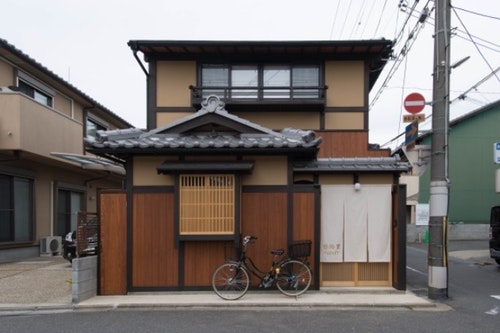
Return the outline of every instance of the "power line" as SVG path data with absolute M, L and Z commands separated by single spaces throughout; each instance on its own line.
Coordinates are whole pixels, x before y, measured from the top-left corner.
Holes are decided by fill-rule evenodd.
M 335 24 L 337 20 L 337 16 L 339 12 L 340 2 L 339 0 L 337 4 L 337 10 L 336 8 L 335 15 L 334 20 L 333 20 L 331 29 L 330 34 L 330 39 L 332 38 L 335 25 Z
M 340 38 L 342 38 L 342 36 L 344 29 L 345 28 L 348 16 L 346 13 L 345 18 L 344 23 L 343 23 L 339 37 Z M 347 11 L 348 14 L 350 11 L 351 6 L 352 4 L 352 0 L 350 0 L 349 5 Z
M 500 20 L 500 18 L 498 17 L 488 15 L 472 11 L 462 8 L 453 6 L 451 7 L 455 10 L 456 9 L 473 14 L 484 17 L 497 20 Z
M 381 21 L 381 19 L 383 16 L 384 11 L 387 0 L 385 0 L 384 5 L 382 9 L 382 11 L 379 17 L 379 20 L 376 28 L 375 31 L 374 35 L 375 35 L 377 31 Z M 372 5 L 369 11 L 369 13 L 373 13 L 373 9 L 376 3 L 376 1 L 372 1 Z M 364 27 L 361 33 L 361 36 L 363 36 L 365 32 L 365 30 L 368 25 L 368 22 Z
M 384 81 L 375 95 L 371 102 L 369 106 L 369 111 L 377 101 L 380 96 L 390 80 L 397 70 L 402 61 L 407 55 L 413 45 L 427 18 L 430 14 L 433 9 L 429 10 L 426 6 L 419 19 L 412 30 L 409 33 L 404 46 L 401 49 L 397 55 L 394 60 L 395 60 L 386 77 Z M 411 15 L 415 9 L 417 2 L 415 2 L 408 17 L 405 22 L 398 37 L 403 35 L 404 28 L 405 28 Z M 397 42 L 394 44 L 398 44 Z
M 467 28 L 456 11 L 455 8 L 452 8 L 453 11 L 465 30 L 470 39 L 478 52 L 481 56 L 489 68 L 492 73 L 494 73 L 494 74 L 498 81 L 500 81 L 500 79 L 496 74 L 492 67 L 482 52 L 479 48 L 477 44 L 472 37 Z

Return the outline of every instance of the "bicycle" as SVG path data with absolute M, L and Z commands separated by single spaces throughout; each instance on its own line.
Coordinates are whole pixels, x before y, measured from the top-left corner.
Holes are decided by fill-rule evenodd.
M 250 273 L 257 277 L 261 280 L 259 288 L 269 288 L 275 285 L 284 295 L 296 297 L 306 292 L 311 283 L 312 275 L 309 265 L 306 259 L 310 254 L 311 244 L 311 240 L 294 242 L 289 248 L 288 255 L 284 256 L 284 249 L 272 249 L 270 253 L 274 255 L 271 268 L 268 273 L 258 268 L 250 257 L 246 253 L 246 249 L 248 245 L 258 238 L 254 236 L 244 236 L 242 243 L 241 252 L 236 260 L 226 262 L 217 267 L 214 272 L 212 278 L 212 287 L 217 295 L 226 300 L 235 300 L 240 298 L 248 291 L 250 284 Z

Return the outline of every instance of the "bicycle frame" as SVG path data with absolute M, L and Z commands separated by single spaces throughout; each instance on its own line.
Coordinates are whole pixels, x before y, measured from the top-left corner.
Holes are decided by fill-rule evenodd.
M 247 245 L 251 243 L 252 239 L 251 239 L 245 244 L 243 246 L 239 259 L 235 261 L 228 261 L 236 264 L 246 270 L 250 273 L 256 277 L 260 279 L 260 287 L 267 288 L 271 287 L 272 283 L 267 285 L 263 283 L 266 278 L 272 278 L 274 281 L 280 272 L 280 268 L 284 263 L 294 259 L 283 255 L 286 252 L 283 250 L 272 250 L 271 252 L 275 251 L 279 251 L 278 253 L 274 253 L 273 259 L 270 270 L 268 271 L 261 270 L 253 261 L 252 258 L 246 255 L 246 249 Z M 307 262 L 303 263 L 309 266 Z M 278 258 L 282 258 L 278 260 Z
M 277 261 L 276 262 L 276 258 L 280 256 L 274 255 L 271 269 L 268 271 L 261 270 L 253 261 L 251 258 L 246 255 L 245 251 L 242 251 L 242 254 L 239 259 L 236 263 L 245 269 L 250 273 L 261 280 L 259 281 L 263 282 L 266 277 L 272 277 L 274 278 L 279 271 L 279 266 L 286 260 L 284 259 Z
M 234 300 L 243 296 L 247 291 L 250 285 L 250 275 L 253 275 L 260 279 L 260 288 L 269 288 L 275 285 L 284 295 L 296 297 L 307 291 L 311 282 L 311 272 L 307 262 L 295 257 L 293 253 L 301 254 L 305 251 L 293 251 L 289 249 L 288 255 L 284 255 L 285 251 L 282 249 L 270 251 L 274 256 L 271 269 L 267 272 L 260 269 L 246 253 L 246 247 L 252 240 L 257 239 L 255 236 L 246 236 L 243 238 L 241 251 L 238 258 L 234 260 L 229 260 L 217 267 L 212 276 L 212 286 L 215 292 L 222 298 L 228 300 Z M 299 245 L 303 244 L 303 241 L 296 244 Z M 310 248 L 307 249 L 307 257 Z M 306 244 L 310 246 L 310 241 Z

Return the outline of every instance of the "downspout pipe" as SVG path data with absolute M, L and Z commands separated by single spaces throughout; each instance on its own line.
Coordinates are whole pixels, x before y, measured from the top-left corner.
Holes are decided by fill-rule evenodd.
M 147 77 L 149 77 L 149 74 L 147 70 L 139 58 L 137 54 L 139 50 L 138 51 L 136 43 L 129 42 L 128 44 L 131 48 L 133 52 L 134 57 Z

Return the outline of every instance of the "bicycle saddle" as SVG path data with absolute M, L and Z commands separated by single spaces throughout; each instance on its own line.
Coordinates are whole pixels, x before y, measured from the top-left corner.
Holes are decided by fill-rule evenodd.
M 271 250 L 271 253 L 274 255 L 283 255 L 285 251 L 283 250 L 285 249 L 275 249 Z

